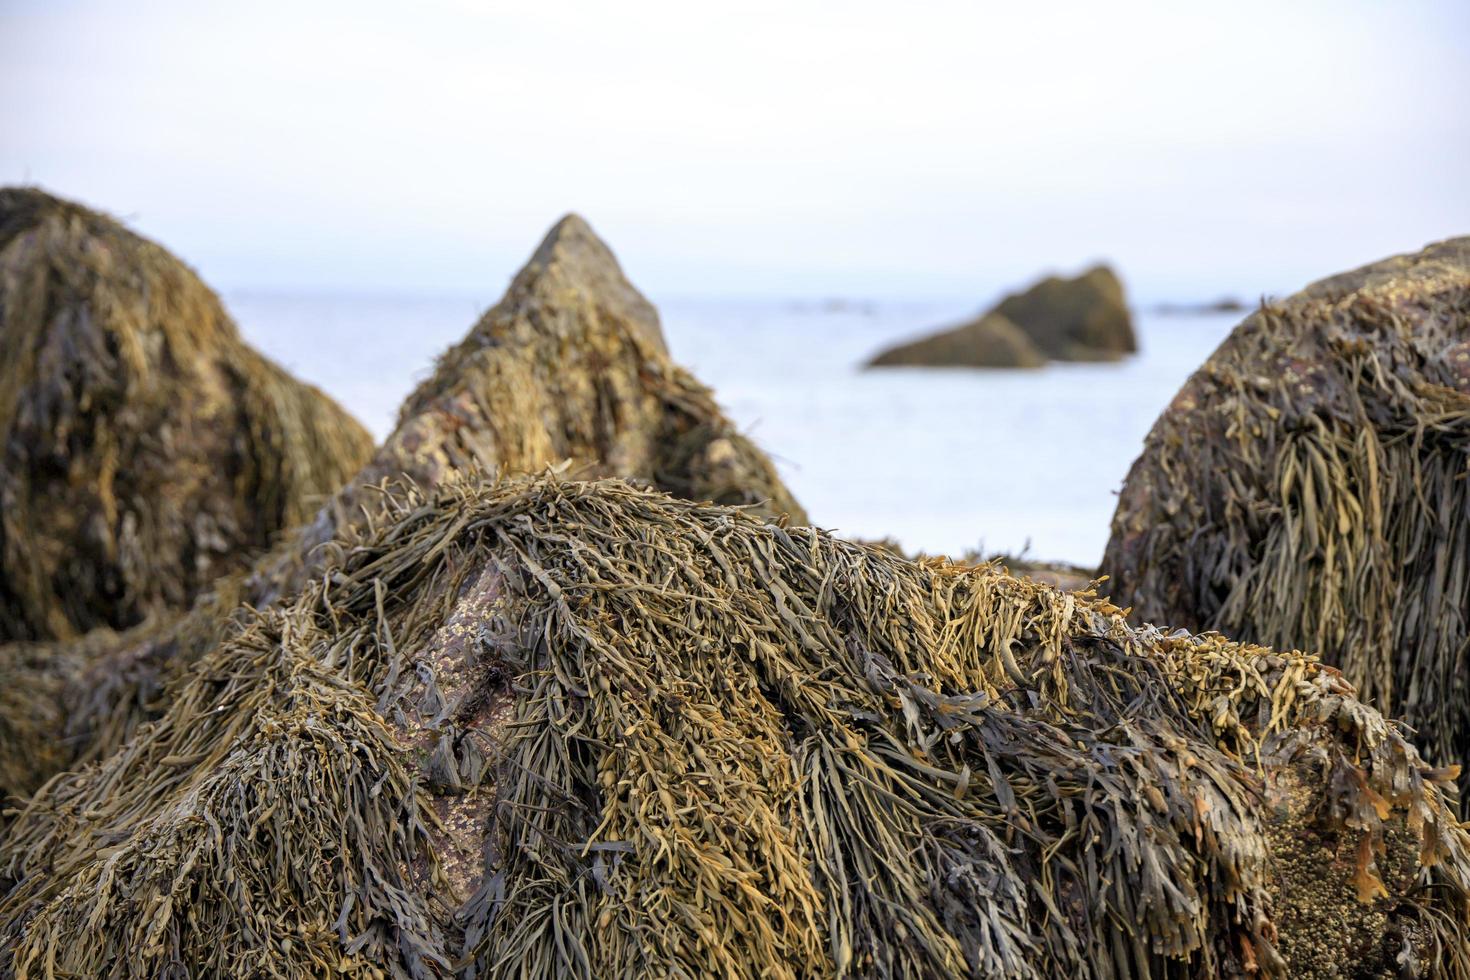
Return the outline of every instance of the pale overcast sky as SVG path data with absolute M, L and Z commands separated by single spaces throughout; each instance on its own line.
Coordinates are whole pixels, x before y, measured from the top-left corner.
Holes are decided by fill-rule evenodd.
M 496 293 L 562 211 L 582 211 L 613 245 L 637 282 L 655 294 L 959 295 L 1097 258 L 1113 259 L 1145 299 L 1272 291 L 1470 229 L 1470 3 L 1458 2 L 978 3 L 444 2 L 93 2 L 0 0 L 0 181 L 36 183 L 126 217 L 222 286 Z

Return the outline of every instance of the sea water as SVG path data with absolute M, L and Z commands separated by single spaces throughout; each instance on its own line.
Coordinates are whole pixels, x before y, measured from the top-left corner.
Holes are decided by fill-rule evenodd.
M 1136 315 L 1141 352 L 1118 363 L 1055 364 L 1033 371 L 900 368 L 863 370 L 865 360 L 890 344 L 963 319 L 978 310 L 963 303 L 927 301 L 843 302 L 776 300 L 661 299 L 656 296 L 672 356 L 712 387 L 734 422 L 768 452 L 814 523 L 851 537 L 894 538 L 909 550 L 953 554 L 976 550 L 1095 565 L 1106 542 L 1118 488 L 1158 413 L 1241 317 L 1237 314 L 1189 316 Z M 301 378 L 323 387 L 381 438 L 393 427 L 398 403 L 429 371 L 437 354 L 462 336 L 493 298 L 237 293 L 226 297 L 246 339 Z

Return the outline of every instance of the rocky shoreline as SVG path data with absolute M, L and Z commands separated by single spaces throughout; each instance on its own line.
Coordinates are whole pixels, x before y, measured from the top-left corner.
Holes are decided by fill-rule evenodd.
M 1470 834 L 1459 822 L 1458 768 L 1467 750 L 1462 630 L 1470 594 L 1464 463 L 1470 443 L 1470 238 L 1320 282 L 1248 317 L 1163 414 L 1121 496 L 1113 541 L 1100 572 L 1006 559 L 907 558 L 888 545 L 843 541 L 812 525 L 762 450 L 732 425 L 708 389 L 672 360 L 656 314 L 587 223 L 573 214 L 552 229 L 504 294 L 404 403 L 396 430 L 371 452 L 341 409 L 245 349 L 212 293 L 172 257 L 106 218 L 32 191 L 0 191 L 0 342 L 15 355 L 0 374 L 6 512 L 0 681 L 0 975 L 552 976 L 1459 977 L 1470 975 Z M 944 339 L 924 341 L 886 363 L 1113 358 L 1136 347 L 1117 277 L 1096 269 L 1075 280 L 1048 279 Z M 106 554 L 220 552 L 184 589 L 166 565 L 92 563 L 102 528 L 128 528 Z M 195 438 L 137 440 L 212 401 L 226 377 L 240 426 L 212 422 Z M 270 539 L 221 537 L 223 523 L 177 517 L 226 507 L 275 516 Z M 84 369 L 100 351 L 148 378 L 100 388 Z M 42 568 L 62 613 L 33 601 Z M 58 500 L 57 517 L 15 501 Z

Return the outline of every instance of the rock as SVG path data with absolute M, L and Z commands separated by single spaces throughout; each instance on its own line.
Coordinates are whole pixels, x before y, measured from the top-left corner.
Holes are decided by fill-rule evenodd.
M 1459 238 L 1324 280 L 1248 316 L 1177 394 L 1155 425 L 1123 486 L 1103 564 L 1114 598 L 1144 621 L 1195 629 L 1212 629 L 1245 640 L 1317 652 L 1342 670 L 1364 699 L 1407 721 L 1426 757 L 1439 766 L 1459 765 L 1470 756 L 1470 539 L 1470 283 L 1470 238 Z M 1461 776 L 1462 802 L 1470 784 Z
M 868 362 L 870 367 L 905 365 L 1022 368 L 1039 367 L 1048 360 L 1077 361 L 1113 360 L 1138 349 L 1121 283 L 1109 267 L 1098 266 L 1073 279 L 1047 277 L 1024 292 L 1008 296 L 992 310 L 969 323 L 885 350 Z
M 320 508 L 313 522 L 289 535 L 245 574 L 220 583 L 186 616 L 159 621 L 89 645 L 85 657 L 58 650 L 57 663 L 72 667 L 57 708 L 38 714 L 65 720 L 64 741 L 73 765 L 100 759 L 116 749 L 143 723 L 157 717 L 178 680 L 228 624 L 236 605 L 269 606 L 316 578 L 350 538 L 380 519 L 387 497 L 382 486 L 408 480 L 420 488 L 557 469 L 569 476 L 622 478 L 691 499 L 747 506 L 769 518 L 799 524 L 807 519 L 767 457 L 723 415 L 709 390 L 669 359 L 654 307 L 627 281 L 609 249 L 580 217 L 569 215 L 554 227 L 500 300 L 438 363 L 435 372 L 406 399 L 396 428 L 358 474 Z M 56 770 L 42 768 L 22 785 L 0 786 L 18 792 Z M 48 680 L 36 688 L 54 699 L 56 685 Z M 61 732 L 37 735 L 62 740 Z
M 1243 301 L 1233 297 L 1223 297 L 1215 301 L 1206 303 L 1163 303 L 1156 306 L 1153 311 L 1159 315 L 1178 316 L 1205 315 L 1222 314 L 1247 311 L 1248 307 Z
M 0 640 L 74 638 L 95 627 L 129 627 L 153 615 L 182 611 L 219 577 L 242 569 L 283 531 L 309 519 L 322 497 L 334 491 L 366 461 L 373 444 L 367 432 L 321 391 L 293 379 L 244 343 L 216 295 L 172 255 L 105 216 L 34 189 L 0 188 Z
M 1080 361 L 1111 360 L 1136 351 L 1137 346 L 1121 282 L 1110 268 L 1099 265 L 1072 279 L 1047 277 L 1024 292 L 1007 297 L 994 310 L 1020 326 L 1043 353 L 1053 360 Z
M 975 320 L 952 329 L 892 348 L 876 356 L 868 365 L 873 367 L 896 366 L 939 366 L 1013 368 L 1034 368 L 1043 366 L 1047 360 L 1022 330 L 1003 316 L 990 312 Z
M 770 516 L 804 524 L 808 517 L 783 484 L 768 458 L 727 419 L 707 388 L 670 360 L 655 308 L 627 281 L 612 252 L 581 217 L 570 213 L 553 227 L 497 305 L 487 312 L 462 341 L 442 355 L 433 374 L 410 395 L 400 411 L 398 426 L 364 469 L 327 505 L 299 540 L 257 569 L 252 596 L 262 602 L 293 588 L 314 569 L 343 521 L 361 521 L 383 481 L 408 479 L 425 489 L 466 473 L 527 474 L 562 465 L 569 476 L 626 478 L 690 499 L 751 506 Z
M 1310 656 L 1134 626 L 1092 592 L 1061 592 L 993 568 L 922 561 L 614 482 L 565 482 L 551 478 L 446 484 L 427 496 L 400 489 L 372 525 L 353 528 L 318 575 L 271 609 L 240 608 L 159 718 L 99 764 L 52 779 L 0 840 L 0 973 L 76 975 L 488 975 L 1136 977 L 1184 975 L 1290 977 L 1461 975 L 1470 965 L 1470 838 L 1442 801 L 1447 775 L 1427 768 L 1397 730 Z

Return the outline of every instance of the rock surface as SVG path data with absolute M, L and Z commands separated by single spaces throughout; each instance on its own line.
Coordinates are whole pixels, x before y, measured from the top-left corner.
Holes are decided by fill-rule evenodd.
M 996 307 L 996 311 L 1020 326 L 1040 349 L 1051 359 L 1069 361 L 1111 360 L 1136 351 L 1137 345 L 1121 282 L 1114 272 L 1106 266 L 1095 266 L 1076 278 L 1047 277 L 1026 291 L 1007 297 Z
M 882 352 L 869 363 L 873 367 L 896 366 L 938 366 L 1012 368 L 1034 368 L 1043 366 L 1048 360 L 1022 330 L 1005 317 L 995 313 L 987 313 L 978 319 L 937 334 Z
M 1037 367 L 1049 360 L 1076 361 L 1112 360 L 1138 350 L 1120 279 L 1106 266 L 1095 266 L 1076 278 L 1047 277 L 1023 292 L 1007 296 L 995 308 L 970 323 L 885 350 L 868 363 L 872 367 L 904 365 L 982 367 Z
M 1122 489 L 1101 571 L 1111 576 L 1110 592 L 1140 620 L 1194 629 L 1216 629 L 1241 639 L 1320 652 L 1371 702 L 1410 724 L 1427 758 L 1445 767 L 1470 759 L 1470 479 L 1470 238 L 1459 238 L 1320 281 L 1247 317 L 1183 387 L 1154 426 Z

